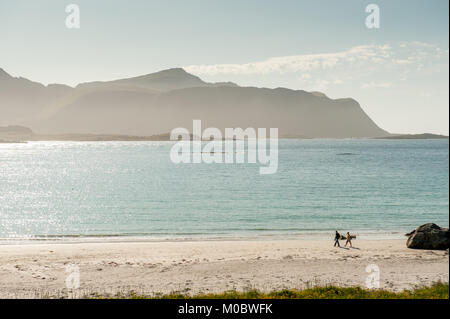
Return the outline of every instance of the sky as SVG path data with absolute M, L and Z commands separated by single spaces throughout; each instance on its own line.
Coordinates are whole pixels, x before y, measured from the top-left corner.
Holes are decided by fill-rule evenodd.
M 357 100 L 365 111 L 380 127 L 394 133 L 418 133 L 427 132 L 449 135 L 449 15 L 449 0 L 370 0 L 317 0 L 313 1 L 287 0 L 268 1 L 262 0 L 166 0 L 162 1 L 126 0 L 0 0 L 0 67 L 13 76 L 23 77 L 46 84 L 61 83 L 72 85 L 93 80 L 109 80 L 146 74 L 174 67 L 181 67 L 207 81 L 232 81 L 242 86 L 279 87 L 323 92 L 331 98 L 351 97 Z M 80 28 L 67 29 L 65 8 L 70 4 L 78 4 L 80 11 Z M 366 28 L 366 6 L 372 3 L 378 5 L 380 12 L 379 28 Z

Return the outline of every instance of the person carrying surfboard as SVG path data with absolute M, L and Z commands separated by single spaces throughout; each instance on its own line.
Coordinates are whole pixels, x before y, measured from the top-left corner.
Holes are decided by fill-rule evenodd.
M 351 236 L 349 232 L 347 232 L 346 241 L 345 247 L 348 245 L 346 244 L 350 244 L 351 249 L 352 247 Z

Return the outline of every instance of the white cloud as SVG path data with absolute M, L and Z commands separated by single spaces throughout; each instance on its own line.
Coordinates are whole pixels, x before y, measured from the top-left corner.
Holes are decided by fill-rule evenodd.
M 241 78 L 250 85 L 257 83 L 276 83 L 283 87 L 285 83 L 291 83 L 290 87 L 299 88 L 307 90 L 323 90 L 335 87 L 357 87 L 361 89 L 382 88 L 386 89 L 397 85 L 401 82 L 406 83 L 410 81 L 421 81 L 432 78 L 448 69 L 448 48 L 442 48 L 437 45 L 419 42 L 404 42 L 394 45 L 364 45 L 356 46 L 347 50 L 331 53 L 324 53 L 273 57 L 265 60 L 239 64 L 192 65 L 185 67 L 186 71 L 211 80 L 220 81 L 227 79 L 239 83 Z
M 393 86 L 392 82 L 372 82 L 368 83 L 363 83 L 361 86 L 362 89 L 379 88 L 389 88 Z
M 192 73 L 199 75 L 208 75 L 231 74 L 248 75 L 252 74 L 285 73 L 304 71 L 308 71 L 317 69 L 324 70 L 330 69 L 342 64 L 347 63 L 363 62 L 381 63 L 390 56 L 390 46 L 386 45 L 363 45 L 354 47 L 348 50 L 334 53 L 328 53 L 275 57 L 262 61 L 240 64 L 226 64 L 204 65 L 193 65 L 185 67 L 186 71 Z
M 338 52 L 275 57 L 269 58 L 265 60 L 247 63 L 235 64 L 192 65 L 185 67 L 186 71 L 200 76 L 204 75 L 208 76 L 225 75 L 251 75 L 284 74 L 303 72 L 307 72 L 310 76 L 315 71 L 321 71 L 330 70 L 338 68 L 345 70 L 353 71 L 357 69 L 361 72 L 369 72 L 375 69 L 393 69 L 397 67 L 407 67 L 413 65 L 420 70 L 428 65 L 431 65 L 439 60 L 441 65 L 448 60 L 448 49 L 442 49 L 435 45 L 421 42 L 403 42 L 396 46 L 384 45 L 364 45 L 356 46 L 347 50 Z

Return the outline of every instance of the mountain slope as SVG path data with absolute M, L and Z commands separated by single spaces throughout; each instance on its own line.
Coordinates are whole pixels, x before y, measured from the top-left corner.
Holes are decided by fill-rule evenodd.
M 125 87 L 136 87 L 152 89 L 152 90 L 167 91 L 178 89 L 193 87 L 208 87 L 220 85 L 227 86 L 237 86 L 231 82 L 223 83 L 209 83 L 205 82 L 198 77 L 188 73 L 184 69 L 178 68 L 174 68 L 136 77 L 104 82 L 91 82 L 78 85 L 77 88 L 93 88 L 118 87 L 116 86 Z
M 222 130 L 227 127 L 278 127 L 280 136 L 297 136 L 343 138 L 352 137 L 381 137 L 389 135 L 371 120 L 354 99 L 331 99 L 319 92 L 308 92 L 299 90 L 240 87 L 232 83 L 207 83 L 181 69 L 171 69 L 152 74 L 107 82 L 94 82 L 82 84 L 74 88 L 54 85 L 46 87 L 40 84 L 23 79 L 17 79 L 5 75 L 5 82 L 12 82 L 5 85 L 0 81 L 0 115 L 9 114 L 12 105 L 28 114 L 16 118 L 9 116 L 9 122 L 2 125 L 22 124 L 32 128 L 35 132 L 50 133 L 84 133 L 107 134 L 149 135 L 166 133 L 177 127 L 184 127 L 191 129 L 193 119 L 201 119 L 203 127 L 216 127 Z M 14 85 L 15 94 L 4 87 Z M 6 95 L 10 102 L 9 107 L 4 103 Z
M 0 126 L 20 123 L 24 122 L 40 113 L 47 104 L 56 99 L 68 93 L 73 88 L 63 85 L 53 85 L 45 86 L 39 83 L 23 78 L 17 78 L 13 77 L 0 68 Z

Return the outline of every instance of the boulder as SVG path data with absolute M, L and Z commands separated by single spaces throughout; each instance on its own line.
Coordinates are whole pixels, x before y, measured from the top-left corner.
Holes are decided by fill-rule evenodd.
M 421 226 L 409 233 L 404 234 L 409 237 L 406 244 L 408 248 L 415 249 L 444 250 L 449 248 L 449 228 L 442 228 L 437 225 L 433 223 L 429 223 Z

